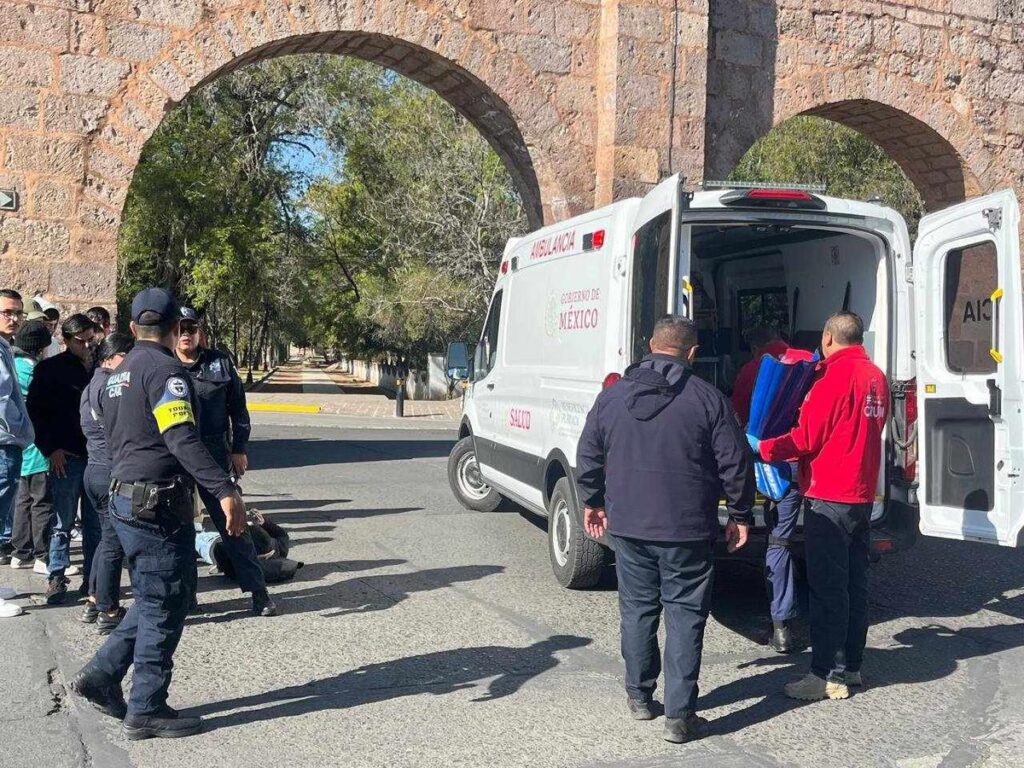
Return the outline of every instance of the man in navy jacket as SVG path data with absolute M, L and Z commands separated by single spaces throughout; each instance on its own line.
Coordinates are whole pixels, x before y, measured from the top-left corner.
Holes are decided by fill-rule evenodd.
M 697 347 L 697 329 L 692 320 L 667 315 L 656 322 L 650 344 L 652 354 L 626 371 L 623 378 L 600 394 L 588 416 L 577 450 L 578 487 L 585 506 L 583 523 L 589 535 L 597 539 L 607 532 L 615 549 L 628 707 L 636 719 L 653 719 L 653 692 L 662 666 L 657 634 L 662 608 L 666 612 L 665 687 L 666 739 L 679 744 L 702 736 L 707 723 L 695 715 L 704 628 L 710 610 L 714 543 L 719 534 L 718 507 L 723 496 L 730 514 L 726 532 L 730 553 L 746 544 L 755 492 L 752 457 L 729 400 L 711 385 L 692 374 L 691 364 Z

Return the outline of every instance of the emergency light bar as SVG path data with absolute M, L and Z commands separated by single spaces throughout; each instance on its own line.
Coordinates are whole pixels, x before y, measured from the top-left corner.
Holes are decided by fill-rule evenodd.
M 791 190 L 819 194 L 825 194 L 828 188 L 824 182 L 818 182 L 806 184 L 773 182 L 768 181 L 760 182 L 725 181 L 719 180 L 704 180 L 701 185 L 704 190 L 725 189 L 760 189 Z

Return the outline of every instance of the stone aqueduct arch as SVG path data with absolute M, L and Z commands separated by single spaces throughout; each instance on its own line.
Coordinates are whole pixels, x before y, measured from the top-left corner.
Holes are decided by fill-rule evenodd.
M 1024 1 L 975 0 L 968 9 L 946 0 L 451 0 L 0 0 L 0 187 L 17 189 L 23 203 L 17 213 L 0 213 L 0 283 L 31 293 L 41 291 L 69 307 L 113 301 L 119 216 L 140 152 L 166 111 L 197 86 L 244 64 L 274 56 L 316 51 L 352 55 L 386 65 L 436 90 L 476 125 L 509 166 L 534 222 L 553 221 L 643 190 L 672 171 L 694 180 L 724 177 L 756 139 L 793 114 L 817 114 L 857 128 L 890 151 L 934 208 L 1007 184 L 1024 193 Z

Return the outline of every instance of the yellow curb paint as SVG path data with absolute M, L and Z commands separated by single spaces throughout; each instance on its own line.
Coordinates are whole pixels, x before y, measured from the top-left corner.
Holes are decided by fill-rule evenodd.
M 284 404 L 270 403 L 255 403 L 249 402 L 247 405 L 249 411 L 275 412 L 298 413 L 317 413 L 321 412 L 321 407 L 316 405 Z

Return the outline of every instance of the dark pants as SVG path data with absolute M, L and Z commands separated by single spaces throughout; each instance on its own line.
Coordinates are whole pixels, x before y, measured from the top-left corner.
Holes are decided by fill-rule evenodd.
M 812 499 L 805 510 L 804 527 L 806 542 L 807 575 L 810 594 L 810 628 L 812 647 L 811 671 L 818 677 L 841 681 L 845 671 L 860 671 L 868 628 L 868 577 L 871 503 L 845 504 Z
M 264 574 L 259 562 L 251 537 L 248 532 L 241 536 L 229 536 L 226 527 L 226 520 L 218 499 L 200 486 L 198 490 L 200 498 L 221 537 L 224 549 L 234 569 L 234 577 L 242 592 L 253 592 L 265 590 L 266 586 Z M 212 455 L 225 470 L 230 472 L 228 458 L 225 454 L 211 451 Z
M 795 485 L 791 485 L 790 489 L 769 514 L 769 535 L 766 553 L 766 577 L 768 581 L 771 597 L 770 611 L 772 620 L 778 622 L 794 619 L 798 613 L 798 604 L 795 579 L 795 570 L 790 549 L 791 538 L 796 530 L 802 499 L 799 490 Z
M 13 555 L 21 560 L 37 559 L 45 562 L 48 558 L 49 544 L 52 528 L 52 499 L 49 488 L 48 473 L 44 471 L 21 477 L 18 490 L 12 539 Z
M 131 513 L 131 501 L 115 494 L 110 509 L 111 520 L 126 554 L 134 597 L 133 602 L 125 617 L 96 654 L 88 666 L 118 683 L 124 678 L 130 666 L 134 665 L 134 678 L 128 702 L 128 715 L 157 715 L 165 705 L 173 666 L 172 658 L 181 637 L 189 605 L 196 588 L 196 570 L 194 544 L 195 532 L 192 524 L 181 519 L 164 519 L 158 524 L 135 521 Z
M 625 664 L 625 687 L 630 698 L 648 700 L 653 694 L 662 666 L 657 634 L 663 608 L 666 624 L 665 671 L 665 713 L 667 717 L 680 718 L 696 709 L 704 631 L 711 604 L 713 575 L 713 548 L 711 542 L 652 542 L 612 536 L 616 557 L 621 625 L 621 649 Z
M 96 512 L 101 530 L 101 538 L 92 560 L 88 583 L 88 594 L 95 598 L 96 605 L 99 610 L 110 612 L 119 606 L 121 574 L 124 561 L 124 551 L 111 521 L 109 511 L 110 467 L 90 463 L 85 470 L 84 479 L 85 493 Z

